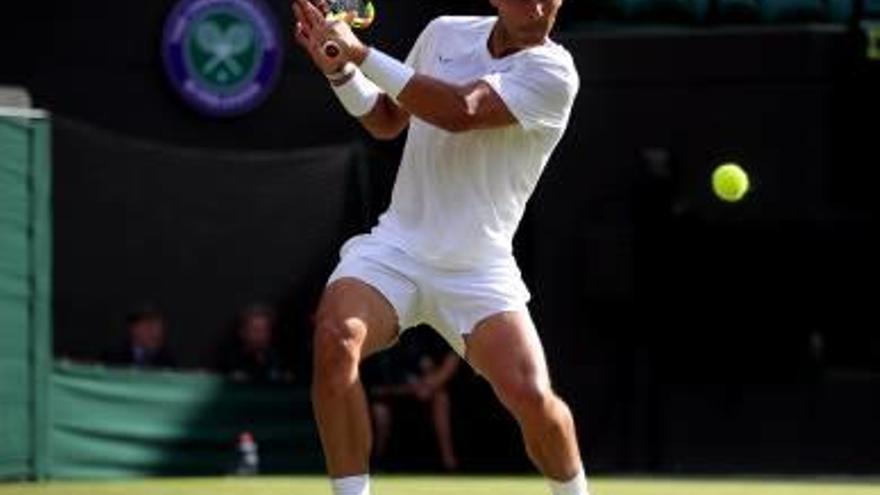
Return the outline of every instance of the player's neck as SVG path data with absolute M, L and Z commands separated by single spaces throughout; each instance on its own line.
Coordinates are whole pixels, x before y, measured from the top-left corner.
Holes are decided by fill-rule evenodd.
M 494 26 L 488 40 L 488 49 L 493 58 L 502 58 L 513 54 L 528 48 L 541 45 L 544 41 L 543 39 L 539 42 L 527 42 L 519 40 L 508 31 L 501 20 L 499 19 Z

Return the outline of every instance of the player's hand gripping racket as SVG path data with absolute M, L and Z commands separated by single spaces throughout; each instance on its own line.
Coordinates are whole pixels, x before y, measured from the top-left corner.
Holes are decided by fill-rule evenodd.
M 327 10 L 326 16 L 328 20 L 339 21 L 344 22 L 355 29 L 365 29 L 371 25 L 375 17 L 375 10 L 371 0 L 326 0 Z M 322 46 L 325 55 L 332 59 L 340 55 L 341 50 L 338 44 L 332 40 L 328 40 Z

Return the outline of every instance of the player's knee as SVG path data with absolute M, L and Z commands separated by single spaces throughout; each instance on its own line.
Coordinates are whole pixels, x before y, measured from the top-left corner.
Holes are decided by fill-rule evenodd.
M 314 356 L 314 384 L 316 388 L 331 390 L 342 390 L 356 381 L 361 347 L 363 343 L 366 330 L 362 322 L 354 318 L 346 319 L 327 317 L 317 319 L 314 334 L 313 348 Z
M 514 380 L 502 385 L 503 389 L 498 391 L 503 401 L 517 418 L 521 420 L 530 420 L 541 417 L 554 399 L 554 394 L 548 385 L 541 383 L 537 380 L 527 379 Z

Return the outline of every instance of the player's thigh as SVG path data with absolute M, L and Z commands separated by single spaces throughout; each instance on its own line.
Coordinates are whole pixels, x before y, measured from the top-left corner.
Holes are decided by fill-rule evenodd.
M 497 313 L 480 322 L 466 338 L 466 359 L 475 370 L 486 378 L 493 387 L 501 400 L 510 408 L 520 401 L 540 400 L 541 396 L 550 390 L 549 376 L 543 348 L 536 330 L 528 313 L 518 311 Z
M 375 288 L 363 281 L 352 277 L 345 277 L 336 280 L 327 286 L 321 298 L 316 315 L 316 332 L 342 332 L 337 338 L 353 338 L 361 344 L 360 353 L 361 359 L 396 342 L 399 331 L 396 312 L 390 302 Z M 363 332 L 363 335 L 350 335 L 351 332 Z

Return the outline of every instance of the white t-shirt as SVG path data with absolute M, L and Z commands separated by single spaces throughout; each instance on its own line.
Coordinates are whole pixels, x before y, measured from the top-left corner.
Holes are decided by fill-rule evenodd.
M 487 43 L 497 17 L 440 17 L 431 22 L 420 35 L 405 62 L 419 72 L 457 85 L 483 79 L 495 90 L 518 121 L 518 125 L 456 133 L 451 133 L 411 116 L 406 144 L 389 208 L 381 217 L 372 232 L 425 263 L 441 268 L 464 269 L 512 261 L 512 240 L 527 203 L 551 154 L 564 132 L 579 85 L 579 79 L 571 55 L 561 46 L 547 39 L 543 45 L 523 50 L 502 58 L 492 58 Z

